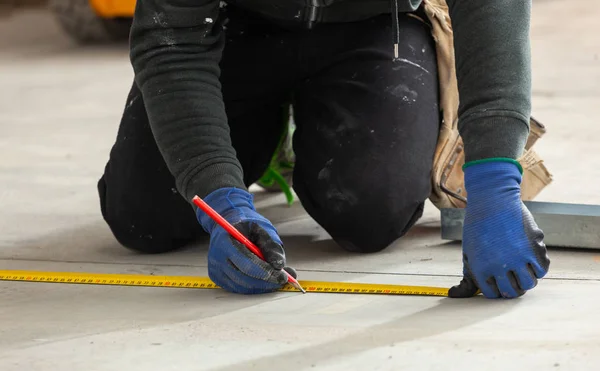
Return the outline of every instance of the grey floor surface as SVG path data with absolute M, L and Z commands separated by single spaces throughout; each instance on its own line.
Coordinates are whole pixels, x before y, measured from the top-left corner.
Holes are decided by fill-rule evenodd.
M 551 249 L 552 267 L 548 278 L 524 297 L 513 301 L 465 300 L 425 297 L 391 297 L 282 293 L 257 297 L 242 297 L 215 290 L 106 287 L 0 282 L 0 371 L 33 370 L 268 370 L 272 369 L 375 370 L 597 370 L 600 363 L 600 251 Z M 0 269 L 12 269 L 155 274 L 206 275 L 206 246 L 197 246 L 175 253 L 153 256 L 136 255 L 119 247 L 100 218 L 95 187 L 113 141 L 132 77 L 126 47 L 78 48 L 62 35 L 48 16 L 40 12 L 27 12 L 0 23 Z M 600 11 L 595 0 L 548 1 L 535 1 L 532 30 L 534 77 L 534 115 L 549 127 L 547 136 L 536 146 L 556 180 L 538 199 L 546 201 L 599 204 L 600 158 L 600 86 Z M 305 279 L 445 286 L 458 283 L 461 270 L 460 245 L 440 240 L 439 215 L 429 204 L 424 217 L 409 235 L 380 254 L 361 256 L 342 252 L 316 224 L 309 219 L 297 203 L 288 209 L 281 196 L 257 195 L 259 208 L 277 225 L 288 248 L 289 261 Z

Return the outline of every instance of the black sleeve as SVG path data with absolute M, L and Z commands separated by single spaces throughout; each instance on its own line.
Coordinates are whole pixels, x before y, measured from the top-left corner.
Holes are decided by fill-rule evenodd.
M 528 134 L 531 105 L 531 64 L 529 32 L 531 11 L 531 0 L 490 0 L 486 1 L 466 0 L 447 0 L 454 33 L 457 79 L 460 97 L 459 118 L 459 129 L 465 144 L 466 161 L 495 157 L 517 158 L 522 154 Z
M 224 45 L 224 38 L 219 2 L 215 0 L 137 0 L 130 40 L 130 58 L 134 70 L 136 82 L 142 93 L 154 137 L 170 171 L 174 175 L 178 191 L 190 202 L 194 195 L 204 196 L 212 191 L 222 187 L 236 187 L 245 189 L 241 167 L 231 143 L 219 78 L 220 72 L 219 65 Z

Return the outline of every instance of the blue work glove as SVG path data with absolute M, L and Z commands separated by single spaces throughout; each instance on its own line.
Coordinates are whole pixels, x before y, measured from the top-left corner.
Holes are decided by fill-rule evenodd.
M 264 217 L 257 212 L 253 204 L 253 195 L 243 190 L 235 188 L 223 188 L 213 192 L 203 199 L 209 205 L 260 249 L 265 257 L 265 262 L 239 242 L 201 210 L 197 208 L 197 219 L 204 229 L 210 236 L 210 243 L 208 253 L 208 271 L 210 279 L 220 287 L 230 292 L 244 294 L 258 294 L 276 291 L 287 283 L 286 271 L 296 278 L 296 272 L 291 268 L 285 267 L 286 259 L 282 243 L 274 226 Z
M 538 227 L 531 214 L 521 200 L 520 184 L 522 179 L 521 168 L 516 161 L 501 159 L 490 159 L 466 164 L 464 169 L 467 194 L 467 203 L 463 231 L 463 281 L 449 290 L 449 297 L 459 298 L 470 297 L 476 294 L 479 289 L 486 298 L 515 298 L 534 288 L 539 280 L 547 274 L 550 263 L 543 240 L 544 234 Z

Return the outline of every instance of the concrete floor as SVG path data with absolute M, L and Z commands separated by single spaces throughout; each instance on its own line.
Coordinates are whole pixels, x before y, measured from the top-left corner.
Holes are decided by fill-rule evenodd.
M 548 278 L 525 297 L 511 301 L 492 301 L 481 298 L 457 301 L 444 298 L 356 296 L 282 293 L 258 297 L 241 297 L 220 291 L 82 286 L 0 282 L 0 370 L 263 370 L 271 368 L 341 370 L 558 370 L 595 370 L 600 361 L 600 298 L 600 252 L 551 249 L 552 267 Z M 82 49 L 71 44 L 44 13 L 27 12 L 0 23 L 0 185 L 0 269 L 19 269 L 196 275 L 206 275 L 206 245 L 160 256 L 138 256 L 119 247 L 100 218 L 95 187 L 111 147 L 132 76 L 125 47 Z M 599 204 L 600 152 L 598 148 L 600 103 L 600 40 L 597 23 L 600 12 L 595 0 L 536 1 L 532 32 L 534 61 L 534 115 L 549 127 L 549 135 L 536 146 L 555 176 L 555 182 L 538 200 Z M 460 245 L 441 242 L 438 212 L 428 204 L 426 215 L 410 235 L 382 253 L 362 257 L 341 252 L 297 204 L 287 209 L 281 196 L 258 195 L 260 208 L 278 227 L 286 243 L 290 263 L 306 279 L 449 286 L 460 281 Z

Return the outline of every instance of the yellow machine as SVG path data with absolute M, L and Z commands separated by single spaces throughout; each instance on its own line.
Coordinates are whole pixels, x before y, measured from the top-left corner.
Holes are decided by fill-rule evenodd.
M 131 21 L 133 17 L 136 1 L 134 0 L 49 0 L 50 8 L 51 8 L 63 30 L 72 38 L 78 42 L 84 44 L 122 41 L 128 38 Z

